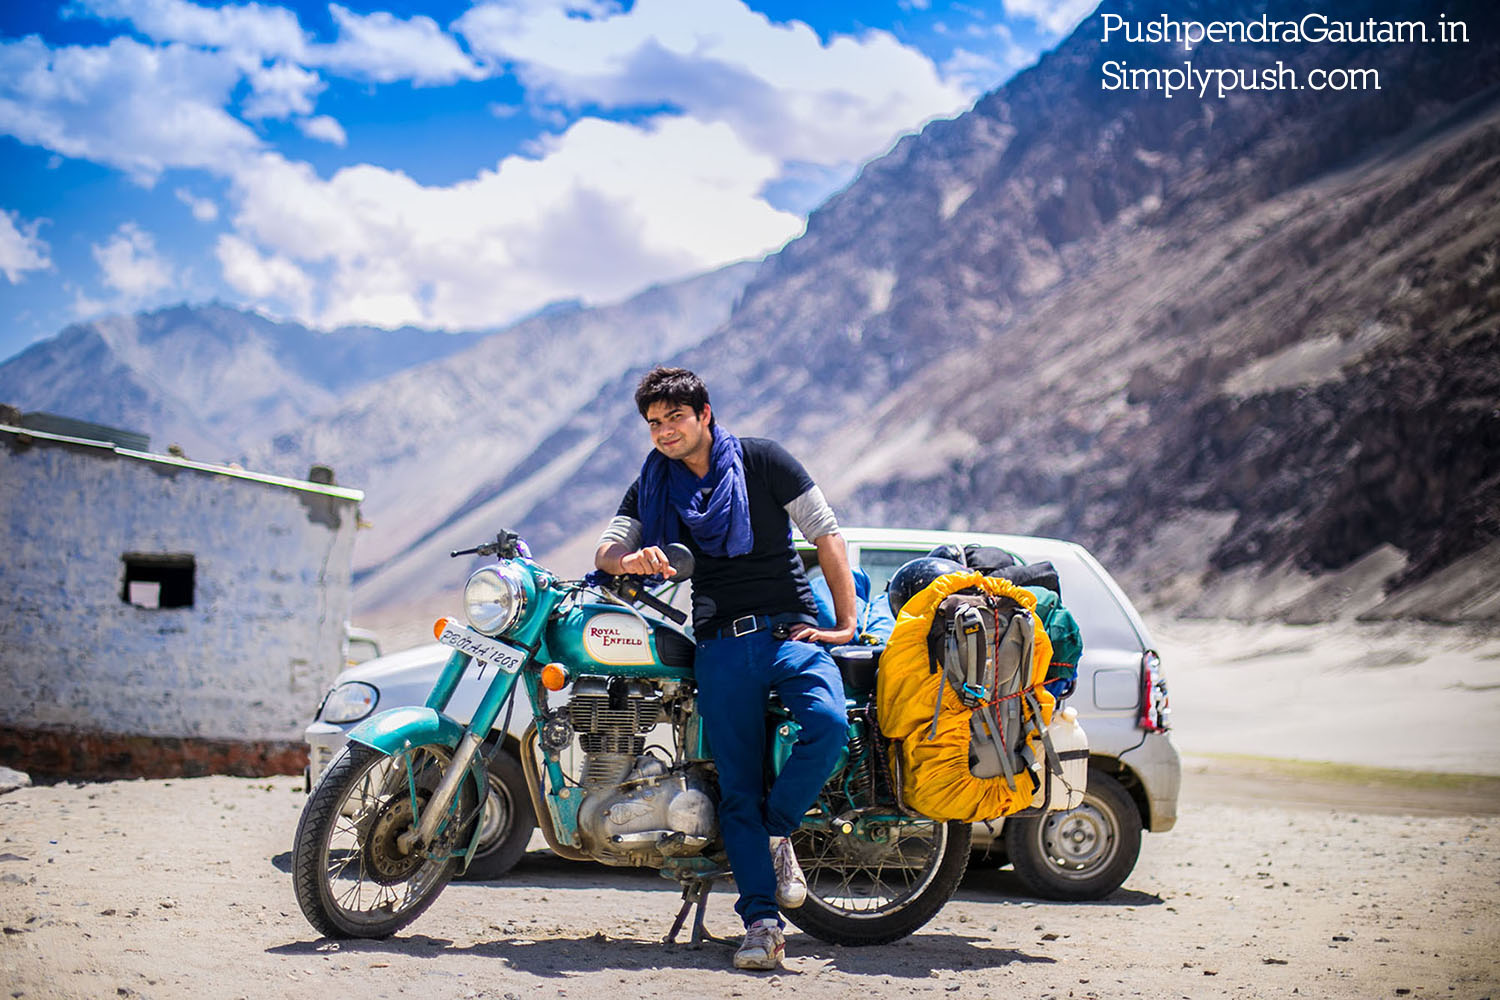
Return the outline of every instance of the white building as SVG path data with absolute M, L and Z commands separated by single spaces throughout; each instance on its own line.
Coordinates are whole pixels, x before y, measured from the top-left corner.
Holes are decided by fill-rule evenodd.
M 0 422 L 0 759 L 0 763 L 44 773 L 124 776 L 220 772 L 248 774 L 298 772 L 303 752 L 300 734 L 328 683 L 343 664 L 342 644 L 350 607 L 351 557 L 362 492 L 330 485 L 281 478 Z

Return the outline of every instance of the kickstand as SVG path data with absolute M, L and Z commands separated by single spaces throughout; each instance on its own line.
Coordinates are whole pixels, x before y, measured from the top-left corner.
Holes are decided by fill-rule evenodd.
M 733 947 L 739 942 L 729 939 L 718 937 L 707 931 L 704 921 L 706 905 L 714 880 L 710 878 L 683 882 L 683 902 L 671 928 L 662 943 L 672 945 L 677 943 L 676 939 L 686 920 L 689 911 L 697 904 L 688 948 L 699 948 L 705 940 Z

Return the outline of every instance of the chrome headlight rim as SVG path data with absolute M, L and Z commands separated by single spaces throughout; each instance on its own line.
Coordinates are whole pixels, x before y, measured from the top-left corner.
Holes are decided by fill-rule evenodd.
M 372 714 L 379 702 L 379 690 L 374 685 L 360 681 L 345 681 L 331 689 L 325 699 L 320 714 L 321 720 L 328 723 L 343 725 L 359 722 Z
M 465 617 L 470 627 L 485 635 L 497 636 L 511 628 L 523 615 L 527 602 L 525 577 L 521 570 L 507 561 L 478 569 L 469 577 L 464 590 Z

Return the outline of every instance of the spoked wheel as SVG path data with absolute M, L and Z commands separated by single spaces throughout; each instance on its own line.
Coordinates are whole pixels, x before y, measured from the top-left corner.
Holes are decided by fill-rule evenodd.
M 881 944 L 909 935 L 929 921 L 955 892 L 968 864 L 972 831 L 966 823 L 904 820 L 886 825 L 872 825 L 848 834 L 805 829 L 793 834 L 793 845 L 808 883 L 808 897 L 801 907 L 784 911 L 786 917 L 803 930 L 829 943 L 859 946 Z
M 384 938 L 407 925 L 429 907 L 453 875 L 456 865 L 452 853 L 465 847 L 478 817 L 474 784 L 466 779 L 431 847 L 422 851 L 409 844 L 417 820 L 450 763 L 451 753 L 444 747 L 424 744 L 391 757 L 365 745 L 350 742 L 324 774 L 306 803 L 296 834 L 293 863 L 294 888 L 300 907 L 312 926 L 328 937 Z

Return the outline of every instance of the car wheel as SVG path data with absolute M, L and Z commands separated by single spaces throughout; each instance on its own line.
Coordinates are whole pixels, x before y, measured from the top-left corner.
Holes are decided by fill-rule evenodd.
M 488 762 L 489 793 L 480 819 L 481 831 L 472 862 L 460 878 L 466 881 L 486 881 L 499 878 L 509 872 L 524 854 L 535 828 L 535 819 L 523 770 L 520 763 L 508 750 L 499 749 Z
M 1132 871 L 1139 856 L 1143 820 L 1133 800 L 1117 780 L 1102 771 L 1090 769 L 1083 803 L 1075 809 L 1007 820 L 1004 831 L 1006 849 L 1018 878 L 1029 891 L 1043 898 L 1072 901 L 1100 899 L 1117 890 Z

